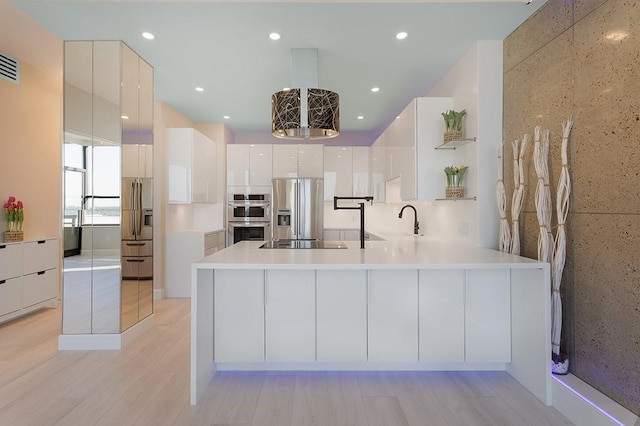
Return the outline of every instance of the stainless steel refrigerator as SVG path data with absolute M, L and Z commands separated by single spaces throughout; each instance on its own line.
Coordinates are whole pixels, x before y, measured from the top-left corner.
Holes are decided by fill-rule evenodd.
M 273 210 L 272 219 L 272 240 L 323 240 L 323 217 L 324 185 L 323 178 L 273 178 L 272 183 L 273 188 L 272 201 Z
M 122 201 L 122 242 L 121 253 L 122 259 L 121 266 L 122 270 L 121 299 L 121 330 L 125 330 L 153 312 L 152 298 L 153 284 L 153 178 L 123 178 L 121 195 Z

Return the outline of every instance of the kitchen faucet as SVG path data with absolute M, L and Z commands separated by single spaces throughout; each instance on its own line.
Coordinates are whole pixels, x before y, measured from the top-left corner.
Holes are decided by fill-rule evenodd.
M 355 197 L 340 197 L 334 196 L 334 210 L 346 209 L 347 210 L 360 210 L 360 235 L 361 249 L 365 249 L 364 243 L 365 239 L 364 222 L 365 218 L 364 213 L 364 207 L 365 203 L 363 202 L 358 203 L 359 207 L 352 206 L 348 207 L 344 206 L 340 207 L 338 205 L 338 200 L 358 200 L 369 201 L 373 205 L 373 196 Z
M 414 234 L 418 236 L 419 230 L 419 223 L 417 219 L 417 212 L 414 206 L 408 204 L 404 206 L 403 206 L 398 216 L 400 218 L 404 217 L 403 216 L 403 212 L 405 208 L 410 207 L 414 212 Z

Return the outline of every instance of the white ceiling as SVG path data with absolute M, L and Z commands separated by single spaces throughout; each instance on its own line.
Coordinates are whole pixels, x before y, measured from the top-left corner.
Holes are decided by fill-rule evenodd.
M 359 2 L 346 3 L 339 0 L 320 3 L 297 1 L 274 3 L 268 1 L 234 2 L 97 1 L 13 0 L 14 4 L 37 21 L 65 40 L 123 40 L 155 67 L 155 98 L 166 103 L 193 121 L 205 123 L 225 123 L 236 133 L 270 133 L 270 101 L 272 93 L 290 85 L 290 49 L 314 47 L 318 49 L 319 86 L 340 93 L 342 131 L 378 135 L 413 97 L 423 95 L 470 46 L 474 40 L 503 39 L 545 2 L 538 0 L 528 6 L 524 0 L 488 2 L 477 1 Z M 400 41 L 394 37 L 399 30 L 409 32 L 407 39 Z M 140 36 L 144 30 L 157 36 L 150 42 Z M 277 31 L 283 38 L 273 42 L 267 35 Z M 206 90 L 200 94 L 193 89 L 199 85 Z M 380 87 L 378 94 L 369 91 L 374 86 Z

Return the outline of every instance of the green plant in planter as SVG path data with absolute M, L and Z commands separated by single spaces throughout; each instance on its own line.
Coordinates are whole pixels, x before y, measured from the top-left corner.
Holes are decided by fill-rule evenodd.
M 441 113 L 444 119 L 447 133 L 448 132 L 462 131 L 462 120 L 466 113 L 464 109 L 460 111 L 448 110 L 445 112 Z
M 460 167 L 450 166 L 443 168 L 447 178 L 447 187 L 461 187 L 463 184 L 463 180 L 464 176 L 468 169 L 468 166 L 461 165 Z

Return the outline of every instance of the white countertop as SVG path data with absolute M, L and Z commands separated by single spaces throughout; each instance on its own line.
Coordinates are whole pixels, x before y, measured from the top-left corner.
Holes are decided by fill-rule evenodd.
M 182 229 L 178 230 L 168 231 L 167 234 L 208 234 L 221 231 L 227 231 L 223 228 L 205 229 L 201 229 L 191 228 L 189 229 Z
M 365 249 L 360 249 L 360 241 L 346 241 L 347 249 L 258 249 L 264 243 L 260 241 L 243 241 L 200 260 L 194 264 L 196 268 L 211 269 L 325 269 L 434 269 L 446 266 L 447 269 L 492 268 L 548 268 L 550 264 L 493 250 L 438 242 L 422 237 L 409 236 L 388 239 L 387 241 L 365 241 Z

